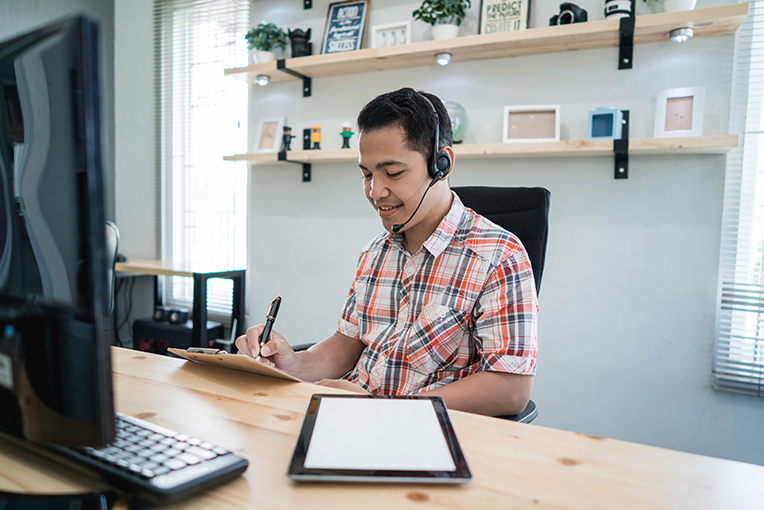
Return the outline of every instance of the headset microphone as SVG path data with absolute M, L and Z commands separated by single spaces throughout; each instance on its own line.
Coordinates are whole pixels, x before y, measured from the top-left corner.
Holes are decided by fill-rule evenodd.
M 427 193 L 437 182 L 450 173 L 452 161 L 450 155 L 446 152 L 439 149 L 439 117 L 434 105 L 426 95 L 422 94 L 432 109 L 435 119 L 435 129 L 434 148 L 432 158 L 428 165 L 428 172 L 433 179 L 425 191 L 417 207 L 412 215 L 403 224 L 396 224 L 392 226 L 392 232 L 397 233 L 407 224 L 411 221 L 418 211 L 422 204 Z

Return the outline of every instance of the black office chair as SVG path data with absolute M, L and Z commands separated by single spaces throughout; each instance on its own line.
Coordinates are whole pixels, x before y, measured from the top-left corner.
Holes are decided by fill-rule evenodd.
M 529 257 L 534 275 L 537 293 L 540 291 L 541 280 L 543 272 L 548 235 L 548 216 L 551 192 L 544 188 L 509 188 L 487 187 L 456 187 L 452 190 L 459 196 L 464 205 L 514 234 L 521 240 Z M 531 399 L 524 410 L 517 415 L 501 416 L 503 418 L 524 423 L 529 423 L 538 416 L 538 410 L 536 405 Z

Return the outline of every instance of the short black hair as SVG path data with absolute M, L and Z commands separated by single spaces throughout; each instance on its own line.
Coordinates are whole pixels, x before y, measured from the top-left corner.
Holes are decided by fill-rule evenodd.
M 433 106 L 436 110 L 439 123 L 439 149 L 452 144 L 452 129 L 447 109 L 439 97 L 433 94 L 415 90 L 411 88 L 402 88 L 395 91 L 379 95 L 364 106 L 357 117 L 357 124 L 360 132 L 367 131 L 372 131 L 393 126 L 400 126 L 404 131 L 408 148 L 422 154 L 429 165 L 433 151 L 433 142 L 435 134 L 435 117 L 433 113 Z

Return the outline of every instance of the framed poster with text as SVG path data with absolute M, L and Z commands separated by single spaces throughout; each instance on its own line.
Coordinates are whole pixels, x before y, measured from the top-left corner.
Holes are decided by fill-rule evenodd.
M 488 34 L 522 30 L 528 28 L 529 20 L 530 0 L 482 0 L 480 16 L 480 34 Z
M 366 24 L 369 0 L 347 1 L 331 3 L 328 10 L 326 26 L 323 40 L 321 54 L 328 54 L 357 50 L 361 48 Z

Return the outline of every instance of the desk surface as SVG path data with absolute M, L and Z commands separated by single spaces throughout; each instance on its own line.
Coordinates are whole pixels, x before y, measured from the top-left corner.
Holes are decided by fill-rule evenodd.
M 309 397 L 312 393 L 339 393 L 328 389 L 211 367 L 136 351 L 113 348 L 116 407 L 119 411 L 226 446 L 251 461 L 248 471 L 237 480 L 174 506 L 194 509 L 265 508 L 324 509 L 523 508 L 641 509 L 648 508 L 760 508 L 764 499 L 764 467 L 513 422 L 453 411 L 451 417 L 475 479 L 462 486 L 342 484 L 298 484 L 290 481 L 285 474 Z M 46 461 L 4 447 L 0 452 L 0 489 L 15 491 L 51 491 L 80 490 L 93 484 Z
M 187 262 L 177 262 L 146 259 L 131 259 L 127 262 L 115 263 L 115 271 L 122 273 L 133 273 L 154 276 L 179 276 L 192 277 L 196 274 L 203 274 L 220 273 L 236 271 L 243 271 L 245 268 L 227 267 L 211 267 L 200 264 L 194 264 Z

